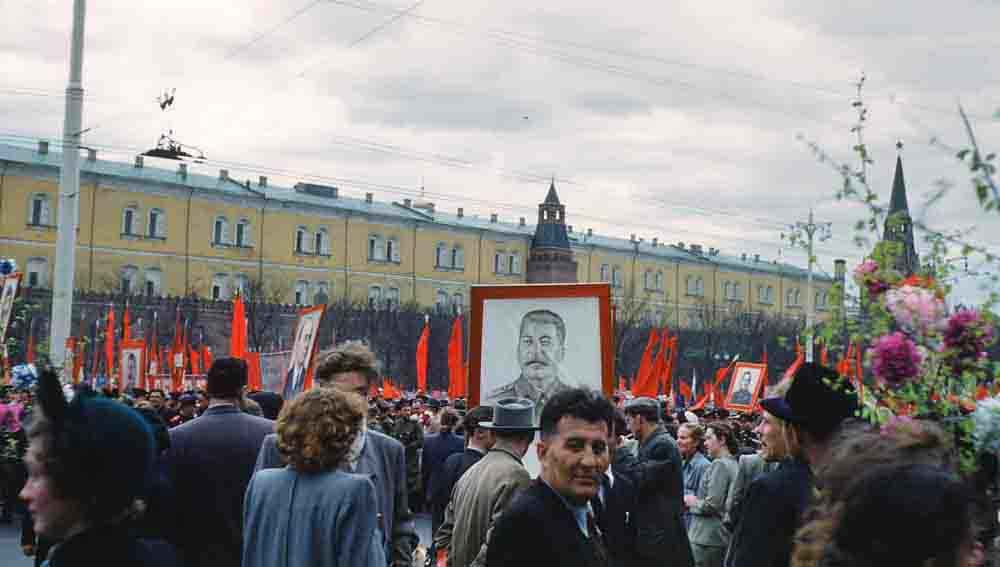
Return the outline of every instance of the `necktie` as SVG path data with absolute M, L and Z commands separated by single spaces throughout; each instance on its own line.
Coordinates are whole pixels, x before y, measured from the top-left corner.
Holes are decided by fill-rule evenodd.
M 595 519 L 594 514 L 588 511 L 587 518 L 587 526 L 589 535 L 589 539 L 594 555 L 597 560 L 599 565 L 608 565 L 608 559 L 606 550 L 602 535 Z

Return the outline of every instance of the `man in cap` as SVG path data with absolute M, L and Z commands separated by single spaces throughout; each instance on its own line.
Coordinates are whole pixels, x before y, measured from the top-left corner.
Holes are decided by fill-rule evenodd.
M 420 467 L 420 450 L 423 446 L 424 440 L 423 428 L 419 420 L 419 413 L 414 412 L 412 400 L 400 400 L 400 417 L 395 421 L 393 435 L 405 447 L 406 467 L 406 477 L 409 502 L 412 510 L 418 512 L 422 502 L 422 493 Z
M 526 488 L 531 482 L 530 475 L 521 461 L 535 437 L 534 415 L 535 407 L 531 400 L 523 398 L 506 398 L 494 403 L 494 421 L 479 423 L 480 427 L 492 431 L 496 437 L 496 443 L 483 458 L 469 469 L 456 483 L 441 526 L 435 534 L 434 542 L 439 554 L 447 550 L 447 567 L 485 566 L 490 537 L 495 524 L 518 492 Z
M 180 398 L 180 404 L 178 413 L 171 421 L 168 425 L 171 428 L 184 424 L 196 418 L 196 397 L 190 393 L 185 393 Z
M 486 397 L 486 402 L 509 397 L 528 398 L 535 403 L 536 413 L 540 413 L 547 400 L 557 393 L 570 388 L 561 379 L 562 372 L 561 365 L 565 356 L 566 327 L 562 318 L 554 312 L 547 310 L 534 310 L 524 315 L 521 321 L 517 349 L 517 358 L 520 368 L 520 375 L 511 382 L 492 391 Z
M 638 493 L 634 521 L 637 528 L 635 565 L 666 565 L 689 567 L 693 565 L 692 553 L 682 516 L 683 502 L 683 484 L 682 461 L 677 445 L 660 423 L 660 404 L 654 398 L 640 397 L 630 401 L 625 408 L 629 428 L 639 443 L 635 456 L 622 451 L 615 454 L 614 473 L 629 478 L 635 485 Z
M 854 416 L 858 408 L 856 392 L 850 382 L 842 379 L 833 370 L 814 363 L 806 363 L 797 371 L 784 397 L 769 397 L 760 402 L 765 416 L 758 428 L 765 456 L 775 446 L 783 442 L 788 457 L 774 471 L 763 474 L 750 483 L 731 542 L 726 561 L 728 567 L 760 567 L 776 565 L 788 565 L 793 545 L 793 537 L 800 524 L 802 514 L 809 504 L 814 486 L 813 471 L 823 463 L 831 441 L 843 422 Z

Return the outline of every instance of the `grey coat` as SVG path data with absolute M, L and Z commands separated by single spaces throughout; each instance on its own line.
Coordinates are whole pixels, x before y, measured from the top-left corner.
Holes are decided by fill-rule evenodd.
M 767 463 L 758 453 L 745 455 L 740 455 L 738 459 L 737 472 L 730 486 L 724 523 L 727 530 L 732 533 L 740 517 L 742 503 L 751 482 L 763 473 L 777 469 L 778 463 Z
M 390 561 L 390 565 L 410 567 L 414 550 L 419 540 L 408 503 L 406 484 L 406 466 L 403 446 L 399 442 L 384 434 L 368 429 L 364 446 L 355 473 L 371 475 L 374 485 L 381 530 L 384 540 L 385 555 Z M 277 435 L 273 434 L 265 438 L 257 459 L 256 470 L 284 467 L 277 445 Z
M 247 490 L 244 505 L 244 530 L 242 567 L 289 567 L 302 566 L 331 567 L 374 567 L 385 565 L 386 561 L 377 528 L 377 511 L 374 486 L 368 477 L 339 471 L 332 471 L 309 475 L 297 473 L 292 468 L 261 470 L 254 475 Z
M 731 455 L 713 460 L 704 475 L 696 495 L 700 502 L 689 508 L 692 517 L 688 532 L 690 543 L 723 548 L 729 544 L 730 533 L 722 523 L 730 490 L 730 486 L 737 473 L 738 467 L 736 460 Z

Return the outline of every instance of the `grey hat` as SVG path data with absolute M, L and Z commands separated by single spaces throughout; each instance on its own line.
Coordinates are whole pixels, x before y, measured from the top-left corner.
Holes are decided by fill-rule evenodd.
M 494 411 L 493 421 L 487 422 L 479 422 L 479 426 L 485 429 L 499 431 L 534 431 L 539 429 L 534 423 L 535 404 L 532 400 L 525 398 L 505 398 L 499 400 L 493 405 Z
M 639 397 L 628 401 L 625 406 L 625 413 L 653 413 L 659 418 L 661 410 L 661 405 L 656 399 L 649 397 Z

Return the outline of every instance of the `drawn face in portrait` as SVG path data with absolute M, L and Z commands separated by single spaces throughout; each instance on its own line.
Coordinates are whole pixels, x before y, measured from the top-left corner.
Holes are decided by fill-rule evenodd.
M 753 378 L 750 371 L 745 371 L 742 375 L 740 379 L 739 388 L 740 391 L 750 391 L 753 382 Z
M 559 316 L 549 312 L 536 311 L 526 315 L 522 320 L 517 350 L 518 362 L 520 366 L 521 376 L 529 380 L 538 387 L 542 387 L 558 377 L 565 354 L 565 324 Z
M 761 373 L 759 369 L 752 368 L 750 369 L 744 369 L 740 372 L 734 389 L 733 389 L 728 403 L 741 406 L 748 406 L 752 404 L 754 395 Z
M 6 328 L 9 322 L 17 286 L 18 282 L 12 276 L 4 280 L 2 297 L 0 297 L 0 338 L 6 337 Z
M 126 385 L 129 387 L 134 387 L 136 382 L 137 374 L 137 358 L 134 353 L 130 353 L 127 360 L 126 381 Z
M 308 355 L 312 342 L 313 328 L 314 324 L 312 319 L 307 318 L 302 321 L 299 329 L 299 333 L 294 346 L 295 350 L 293 354 L 293 365 L 296 369 L 304 367 L 307 361 Z

